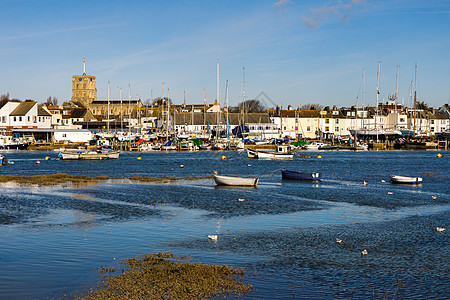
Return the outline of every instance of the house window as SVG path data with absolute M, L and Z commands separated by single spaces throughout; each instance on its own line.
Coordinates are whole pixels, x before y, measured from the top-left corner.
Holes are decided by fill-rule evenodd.
M 400 122 L 403 123 L 405 122 L 405 119 L 404 118 L 400 118 Z
M 434 124 L 434 120 L 431 120 L 431 124 Z
M 306 130 L 307 132 L 311 132 L 311 127 L 309 126 L 307 126 Z
M 335 127 L 335 132 L 339 132 L 339 127 Z
M 339 119 L 336 119 L 336 124 L 339 124 Z
M 33 116 L 33 122 L 36 123 L 37 117 L 35 116 Z
M 65 138 L 67 137 L 67 134 L 62 134 L 62 137 Z
M 14 115 L 14 122 L 16 122 L 16 117 Z
M 327 132 L 329 132 L 329 127 L 327 125 L 325 128 L 326 133 Z
M 20 123 L 22 120 L 22 116 L 20 116 L 19 119 Z
M 331 123 L 329 121 L 331 120 L 327 119 L 325 121 L 326 125 L 327 124 Z
M 431 131 L 434 131 L 434 127 L 431 127 Z
M 2 122 L 5 123 L 6 121 L 6 116 L 2 116 Z

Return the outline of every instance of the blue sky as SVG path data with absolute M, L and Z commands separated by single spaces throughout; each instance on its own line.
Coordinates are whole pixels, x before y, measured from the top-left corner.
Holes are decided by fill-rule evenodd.
M 134 99 L 137 95 L 145 102 L 153 89 L 153 98 L 162 96 L 162 82 L 170 91 L 170 96 L 174 103 L 181 104 L 186 90 L 186 103 L 202 103 L 205 88 L 208 103 L 216 99 L 216 60 L 220 59 L 220 102 L 224 104 L 226 80 L 229 79 L 229 103 L 234 106 L 242 100 L 242 68 L 245 67 L 246 99 L 256 98 L 262 92 L 266 95 L 261 98 L 269 107 L 291 105 L 295 107 L 308 103 L 327 105 L 349 106 L 362 103 L 362 70 L 365 69 L 365 105 L 373 105 L 375 101 L 378 60 L 381 61 L 380 84 L 380 101 L 387 100 L 388 95 L 395 92 L 396 69 L 399 65 L 399 102 L 409 103 L 411 82 L 414 78 L 414 64 L 418 64 L 417 81 L 417 94 L 420 100 L 437 107 L 449 102 L 450 94 L 450 1 L 392 0 L 386 1 L 343 0 L 207 1 L 0 1 L 2 20 L 0 27 L 0 95 L 9 92 L 11 97 L 36 100 L 43 103 L 48 96 L 58 97 L 59 102 L 70 100 L 72 76 L 83 72 L 83 58 L 86 58 L 86 73 L 97 77 L 98 99 L 107 99 L 107 81 L 111 82 L 111 98 L 119 99 L 119 88 L 123 88 L 124 98 L 128 97 L 128 83 Z

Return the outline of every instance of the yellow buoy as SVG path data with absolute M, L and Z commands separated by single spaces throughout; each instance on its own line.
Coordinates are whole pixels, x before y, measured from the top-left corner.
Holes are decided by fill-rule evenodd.
M 223 154 L 221 158 L 224 159 L 228 158 L 224 155 Z
M 320 154 L 319 156 L 316 157 L 320 159 L 321 158 L 322 158 Z
M 180 165 L 180 168 L 184 168 L 184 165 Z
M 442 156 L 439 152 L 437 155 L 438 158 L 442 157 Z
M 141 157 L 137 157 L 138 160 L 141 160 Z
M 51 157 L 47 156 L 46 155 L 45 160 L 50 160 L 50 158 Z

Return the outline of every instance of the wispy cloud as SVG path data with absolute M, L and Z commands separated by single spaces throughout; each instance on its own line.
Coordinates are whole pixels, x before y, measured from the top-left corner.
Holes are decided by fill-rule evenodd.
M 291 3 L 293 3 L 289 0 L 280 0 L 276 2 L 273 4 L 273 8 L 274 7 L 278 9 L 278 16 L 280 19 L 281 15 L 281 12 L 284 7 L 285 9 L 287 5 Z
M 0 41 L 4 41 L 21 39 L 34 38 L 51 35 L 69 32 L 82 31 L 100 28 L 110 27 L 120 25 L 116 23 L 113 24 L 106 24 L 91 26 L 84 26 L 80 27 L 66 28 L 55 30 L 46 31 L 40 32 L 29 33 L 20 35 L 10 36 L 0 37 Z
M 311 29 L 316 29 L 320 27 L 324 21 L 335 18 L 338 18 L 340 22 L 346 22 L 351 14 L 355 9 L 359 5 L 363 5 L 367 4 L 367 0 L 346 0 L 348 1 L 340 0 L 329 1 L 329 2 L 321 7 L 310 10 L 311 16 L 304 16 L 303 19 L 305 26 Z

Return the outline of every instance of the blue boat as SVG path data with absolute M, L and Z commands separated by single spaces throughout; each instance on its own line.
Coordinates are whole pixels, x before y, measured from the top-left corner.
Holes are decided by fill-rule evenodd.
M 7 161 L 6 157 L 1 154 L 0 155 L 0 165 L 8 164 L 8 159 Z
M 282 169 L 281 171 L 282 175 L 282 179 L 296 180 L 303 181 L 320 181 L 321 179 L 321 174 L 316 172 L 310 173 L 293 171 Z

